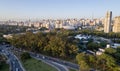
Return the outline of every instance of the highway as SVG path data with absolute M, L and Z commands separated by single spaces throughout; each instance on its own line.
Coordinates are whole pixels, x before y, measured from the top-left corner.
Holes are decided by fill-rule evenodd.
M 79 65 L 69 62 L 65 61 L 55 58 L 47 56 L 44 55 L 31 52 L 29 52 L 31 56 L 42 59 L 46 61 L 54 62 L 58 64 L 62 65 L 68 68 L 73 68 L 71 69 L 79 70 Z
M 68 68 L 73 68 L 71 69 L 79 70 L 79 66 L 76 64 L 69 62 L 65 61 L 55 58 L 51 57 L 36 53 L 30 52 L 29 52 L 31 56 L 32 57 L 38 60 L 40 60 L 46 63 L 47 64 L 48 64 L 55 68 L 59 71 L 69 71 Z M 11 67 L 11 71 L 25 71 L 20 62 L 17 58 L 9 49 L 13 48 L 11 47 L 6 47 L 5 45 L 1 45 L 3 46 L 0 46 L 1 52 L 6 55 L 9 60 L 10 65 Z M 24 50 L 22 51 L 20 49 L 14 48 L 14 51 L 22 52 L 24 52 Z
M 41 56 L 37 54 L 37 55 L 34 53 L 30 53 L 31 57 L 33 57 L 34 58 L 42 61 L 49 65 L 53 66 L 55 68 L 59 71 L 69 71 L 67 67 L 61 64 L 55 62 L 46 58 L 43 56 Z
M 29 51 L 22 50 L 15 48 L 14 49 L 15 51 L 22 52 L 26 52 L 30 53 L 30 55 L 34 58 L 35 58 L 39 60 L 41 60 L 46 63 L 54 67 L 59 71 L 68 71 L 68 68 L 70 68 L 74 69 L 78 71 L 79 69 L 79 65 L 66 61 L 55 58 L 48 56 L 47 56 L 33 52 L 29 52 Z
M 25 71 L 20 63 L 17 58 L 13 53 L 8 50 L 10 48 L 5 46 L 7 45 L 0 45 L 0 53 L 4 54 L 8 59 L 8 63 L 10 64 L 10 71 Z

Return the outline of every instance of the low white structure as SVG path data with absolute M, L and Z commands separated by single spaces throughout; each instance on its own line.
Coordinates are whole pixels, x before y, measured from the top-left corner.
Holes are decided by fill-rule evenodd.
M 79 34 L 80 35 L 76 35 L 75 38 L 77 38 L 81 40 L 82 39 L 89 39 L 90 37 L 91 36 L 87 36 Z
M 110 48 L 110 44 L 108 44 L 107 43 L 106 48 Z
M 105 50 L 100 48 L 99 47 L 99 51 L 96 52 L 96 55 L 101 55 L 104 51 L 105 53 Z
M 9 35 L 3 35 L 4 38 L 12 38 L 12 34 L 7 34 Z
M 98 52 L 97 50 L 96 55 L 100 55 L 104 52 L 99 51 Z
M 120 47 L 120 44 L 116 43 L 114 43 L 114 45 L 110 47 L 115 48 Z
M 105 52 L 105 50 L 100 48 L 99 47 L 99 51 L 104 52 Z
M 71 26 L 63 26 L 64 29 L 69 30 L 75 30 L 75 27 Z
M 95 55 L 95 52 L 91 51 L 92 50 L 88 50 L 85 52 Z

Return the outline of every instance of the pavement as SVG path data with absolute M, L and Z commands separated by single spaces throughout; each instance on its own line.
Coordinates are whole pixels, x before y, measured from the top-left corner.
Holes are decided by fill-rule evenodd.
M 41 59 L 45 61 L 46 62 L 47 61 L 54 62 L 58 64 L 63 65 L 65 67 L 77 70 L 78 71 L 79 69 L 79 65 L 71 62 L 66 61 L 56 58 L 48 56 L 47 56 L 33 52 L 25 51 L 26 50 L 22 50 L 15 48 L 14 49 L 15 51 L 22 52 L 20 51 L 25 52 L 29 52 L 32 57 L 39 59 Z M 53 64 L 52 63 L 52 65 L 53 65 Z
M 69 71 L 68 68 L 75 69 L 75 70 L 79 70 L 79 65 L 66 61 L 55 58 L 48 56 L 43 55 L 41 54 L 30 52 L 29 52 L 32 57 L 38 60 L 40 60 L 49 65 L 50 65 L 55 68 L 59 71 Z M 13 47 L 9 46 L 11 47 L 5 47 L 7 46 L 3 45 L 1 47 L 0 45 L 1 52 L 7 56 L 9 60 L 9 63 L 11 67 L 11 71 L 25 71 L 25 70 L 17 57 L 9 50 L 8 49 Z M 22 51 L 20 49 L 14 48 L 14 50 L 19 52 L 24 52 L 24 50 Z
M 33 53 L 30 53 L 31 57 L 36 58 L 34 59 L 40 60 L 49 65 L 50 65 L 55 68 L 59 71 L 69 71 L 67 67 L 63 65 L 50 60 L 45 58 L 44 56 L 37 55 Z
M 31 56 L 32 56 L 43 59 L 44 60 L 48 60 L 48 61 L 57 63 L 62 65 L 68 68 L 75 69 L 75 70 L 79 70 L 79 65 L 66 61 L 55 58 L 48 56 L 46 56 L 44 55 L 31 52 L 29 52 Z
M 5 55 L 8 59 L 8 63 L 10 64 L 10 71 L 25 71 L 23 67 L 22 66 L 22 65 L 17 58 L 12 52 L 8 50 L 10 48 L 5 46 L 7 45 L 0 45 L 0 53 Z
M 62 70 L 61 71 L 68 71 L 68 68 L 74 69 L 78 71 L 79 69 L 79 65 L 77 65 L 77 64 L 66 61 L 55 58 L 48 56 L 47 56 L 33 52 L 25 51 L 26 50 L 22 50 L 15 48 L 14 49 L 15 51 L 22 52 L 29 52 L 31 56 L 34 58 L 35 58 L 39 60 L 41 60 L 46 63 L 52 65 L 50 66 L 54 66 L 54 69 L 55 67 L 58 71 Z M 63 69 L 64 69 L 65 70 L 63 70 Z

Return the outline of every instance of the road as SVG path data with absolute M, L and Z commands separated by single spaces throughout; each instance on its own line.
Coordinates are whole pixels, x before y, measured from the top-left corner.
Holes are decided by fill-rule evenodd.
M 56 68 L 60 71 L 67 71 L 69 70 L 65 68 L 67 67 L 68 68 L 76 69 L 74 70 L 79 70 L 79 65 L 66 61 L 55 58 L 48 56 L 47 56 L 40 54 L 32 52 L 29 52 L 31 56 L 37 59 L 44 61 L 44 62 L 54 66 Z M 13 49 L 16 51 L 20 52 L 23 51 L 21 52 L 25 51 L 26 52 L 25 50 L 21 50 L 16 48 Z
M 8 50 L 10 48 L 5 46 L 7 45 L 0 45 L 0 53 L 4 54 L 8 59 L 8 63 L 10 64 L 10 71 L 24 71 L 23 67 L 22 66 L 17 58 L 13 53 Z
M 30 51 L 30 55 L 36 57 L 36 58 L 40 58 L 46 61 L 54 62 L 58 64 L 60 64 L 69 68 L 76 69 L 74 70 L 79 70 L 79 65 L 69 62 L 65 61 L 55 58 L 47 56 L 44 55 L 31 52 Z
M 13 54 L 9 49 L 12 49 L 12 47 L 6 47 L 5 45 L 1 46 L 0 50 L 1 48 L 2 52 L 3 53 L 6 55 L 9 60 L 9 62 L 11 67 L 11 71 L 24 71 L 23 69 L 20 65 L 18 60 L 16 56 L 14 55 Z M 67 67 L 58 63 L 52 61 L 47 59 L 43 59 L 45 58 L 39 56 L 38 58 L 38 54 L 36 57 L 36 54 L 30 53 L 31 56 L 36 59 L 41 60 L 47 64 L 50 65 L 55 68 L 59 71 L 69 71 Z M 15 51 L 22 52 L 24 52 L 16 49 L 14 49 L 14 50 Z M 19 70 L 17 70 L 17 69 L 18 69 Z
M 59 71 L 69 71 L 68 68 L 73 68 L 71 69 L 79 70 L 79 66 L 76 64 L 69 62 L 65 61 L 55 58 L 47 56 L 44 55 L 31 52 L 29 52 L 32 57 L 36 59 L 41 60 L 46 63 L 52 66 L 58 70 Z M 10 65 L 11 65 L 11 71 L 18 71 L 15 69 L 19 69 L 19 71 L 24 71 L 24 69 L 21 64 L 17 58 L 18 57 L 14 57 L 16 56 L 9 50 L 7 50 L 13 47 L 7 47 L 4 45 L 2 46 L 1 47 L 2 53 L 3 53 L 8 57 Z M 22 52 L 24 52 L 19 49 L 14 48 L 14 51 Z
M 42 61 L 45 62 L 45 63 L 50 65 L 57 69 L 59 71 L 69 71 L 67 67 L 61 64 L 55 62 L 46 58 L 43 56 L 41 56 L 37 54 L 37 55 L 34 53 L 30 53 L 30 55 L 34 58 Z

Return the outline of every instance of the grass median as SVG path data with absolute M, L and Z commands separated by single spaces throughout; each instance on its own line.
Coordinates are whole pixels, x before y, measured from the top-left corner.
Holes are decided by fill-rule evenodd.
M 24 67 L 26 70 L 27 71 L 56 71 L 58 70 L 49 65 L 39 60 L 33 59 L 35 58 L 31 58 L 29 59 L 25 60 L 27 61 L 22 62 Z
M 74 69 L 73 69 L 69 69 L 69 71 L 79 71 Z
M 0 66 L 0 71 L 9 71 L 9 65 L 5 63 L 2 63 Z
M 7 60 L 5 56 L 4 55 L 0 55 L 0 71 L 9 71 L 9 64 L 6 63 Z

